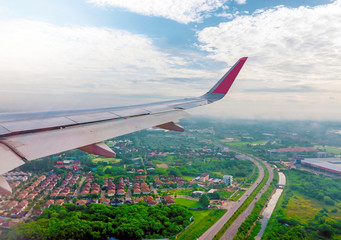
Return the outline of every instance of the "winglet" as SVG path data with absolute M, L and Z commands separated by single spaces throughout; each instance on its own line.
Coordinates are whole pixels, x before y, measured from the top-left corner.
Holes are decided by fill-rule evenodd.
M 216 101 L 224 97 L 229 90 L 238 74 L 243 66 L 245 62 L 247 59 L 247 57 L 242 57 L 244 58 L 240 58 L 220 80 L 204 95 L 202 97 L 207 99 L 210 101 Z

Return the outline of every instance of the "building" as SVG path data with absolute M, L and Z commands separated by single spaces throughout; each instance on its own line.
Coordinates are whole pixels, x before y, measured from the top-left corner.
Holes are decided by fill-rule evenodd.
M 231 175 L 225 175 L 224 174 L 223 179 L 224 184 L 228 186 L 232 184 L 233 182 L 233 176 Z
M 204 182 L 208 181 L 209 177 L 209 174 L 208 173 L 204 173 L 200 175 L 199 181 Z
M 317 171 L 323 172 L 336 175 L 341 177 L 341 158 L 306 158 L 303 160 L 301 160 L 302 167 L 310 169 Z

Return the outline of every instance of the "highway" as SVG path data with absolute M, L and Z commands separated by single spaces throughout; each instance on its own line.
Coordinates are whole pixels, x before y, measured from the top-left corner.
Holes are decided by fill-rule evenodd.
M 269 177 L 265 185 L 261 191 L 260 191 L 247 208 L 248 209 L 245 209 L 243 213 L 241 213 L 238 217 L 230 226 L 221 238 L 222 239 L 233 239 L 233 238 L 237 232 L 240 226 L 244 221 L 246 217 L 250 214 L 253 209 L 255 204 L 260 198 L 262 194 L 266 191 L 270 184 L 273 179 L 274 174 L 273 170 L 270 165 L 264 162 L 263 162 L 268 170 L 269 172 Z M 263 174 L 264 176 L 264 171 Z
M 199 240 L 211 240 L 219 231 L 223 226 L 232 216 L 238 209 L 247 198 L 254 190 L 257 186 L 262 180 L 264 176 L 264 170 L 261 165 L 257 161 L 252 158 L 249 159 L 258 167 L 259 171 L 259 175 L 256 181 L 255 182 L 243 195 L 222 217 L 204 233 L 199 237 Z M 239 219 L 238 217 L 237 220 Z M 227 238 L 222 238 L 225 239 Z

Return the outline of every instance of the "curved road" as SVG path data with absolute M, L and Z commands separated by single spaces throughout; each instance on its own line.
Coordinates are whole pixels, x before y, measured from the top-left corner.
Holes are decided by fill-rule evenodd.
M 243 223 L 247 216 L 249 216 L 254 207 L 255 203 L 259 200 L 262 194 L 266 191 L 270 184 L 273 179 L 274 174 L 273 171 L 273 170 L 270 165 L 264 162 L 263 162 L 268 170 L 269 172 L 269 177 L 264 187 L 263 188 L 252 201 L 250 204 L 238 217 L 230 226 L 221 238 L 222 239 L 233 239 L 236 234 L 238 231 L 238 229 L 242 223 Z
M 247 198 L 254 190 L 257 186 L 262 180 L 264 176 L 264 170 L 261 165 L 257 161 L 252 158 L 249 159 L 258 167 L 259 171 L 259 175 L 256 181 L 255 182 L 241 197 L 221 218 L 204 233 L 200 236 L 199 240 L 211 240 L 219 231 L 223 226 L 232 216 L 238 209 Z M 238 217 L 237 220 L 239 219 Z M 231 228 L 232 224 L 230 227 Z M 227 238 L 222 238 L 225 239 Z

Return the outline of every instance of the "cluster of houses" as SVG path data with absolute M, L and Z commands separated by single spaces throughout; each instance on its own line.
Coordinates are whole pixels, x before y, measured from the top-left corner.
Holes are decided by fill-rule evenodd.
M 1 219 L 0 217 L 0 227 L 3 228 L 8 229 L 13 226 L 17 225 L 19 222 L 8 220 L 10 219 Z
M 27 207 L 29 202 L 26 200 L 21 200 L 20 202 L 16 200 L 13 200 L 3 207 L 2 208 L 3 212 L 4 210 L 5 212 L 3 215 L 3 216 L 15 218 L 22 217 L 27 213 L 25 210 Z
M 68 172 L 65 178 L 62 182 L 60 186 L 53 189 L 52 193 L 50 194 L 50 198 L 58 198 L 73 197 L 74 195 L 74 193 L 72 191 L 73 188 L 75 184 L 78 180 L 79 178 L 79 174 L 77 174 L 73 175 L 72 172 Z
M 175 176 L 171 175 L 167 177 L 165 176 L 158 177 L 160 176 L 154 176 L 155 187 L 160 188 L 164 186 L 164 185 L 168 185 L 169 186 L 174 184 L 178 187 L 181 187 L 184 183 L 185 182 L 182 176 Z
M 133 184 L 133 193 L 134 195 L 147 194 L 145 195 L 150 194 L 150 189 L 148 184 L 144 181 L 140 183 L 139 181 L 135 181 Z
M 100 192 L 100 187 L 95 181 L 92 185 L 93 180 L 94 180 L 92 175 L 88 175 L 85 180 L 85 183 L 80 193 L 80 195 L 84 197 L 89 195 L 90 194 L 99 194 Z
M 26 182 L 32 175 L 32 174 L 28 172 L 18 171 L 12 171 L 14 172 L 10 172 L 3 174 L 3 176 L 6 180 L 6 181 L 10 183 L 11 182 L 17 182 L 17 181 L 19 182 L 18 186 L 20 183 L 21 182 Z
M 121 178 L 120 176 L 119 181 L 116 187 L 116 195 L 121 196 L 125 196 L 126 194 L 124 187 L 124 182 L 122 176 Z M 129 178 L 128 179 L 129 181 Z
M 43 175 L 37 178 L 34 182 L 30 184 L 30 186 L 24 189 L 20 192 L 16 198 L 16 199 L 21 200 L 23 199 L 28 200 L 34 200 L 34 199 L 44 188 L 43 186 L 39 186 L 43 180 L 44 181 L 47 178 L 45 177 L 47 176 Z M 38 186 L 40 187 L 37 187 Z
M 106 196 L 107 195 L 110 197 L 115 195 L 116 193 L 116 187 L 113 181 L 114 181 L 113 178 L 107 179 L 108 178 L 104 179 L 104 181 L 103 186 L 108 188 L 106 192 Z
M 64 168 L 75 171 L 79 169 L 81 164 L 80 165 L 80 161 L 76 160 L 59 160 L 58 162 L 57 160 L 55 167 L 58 168 Z

